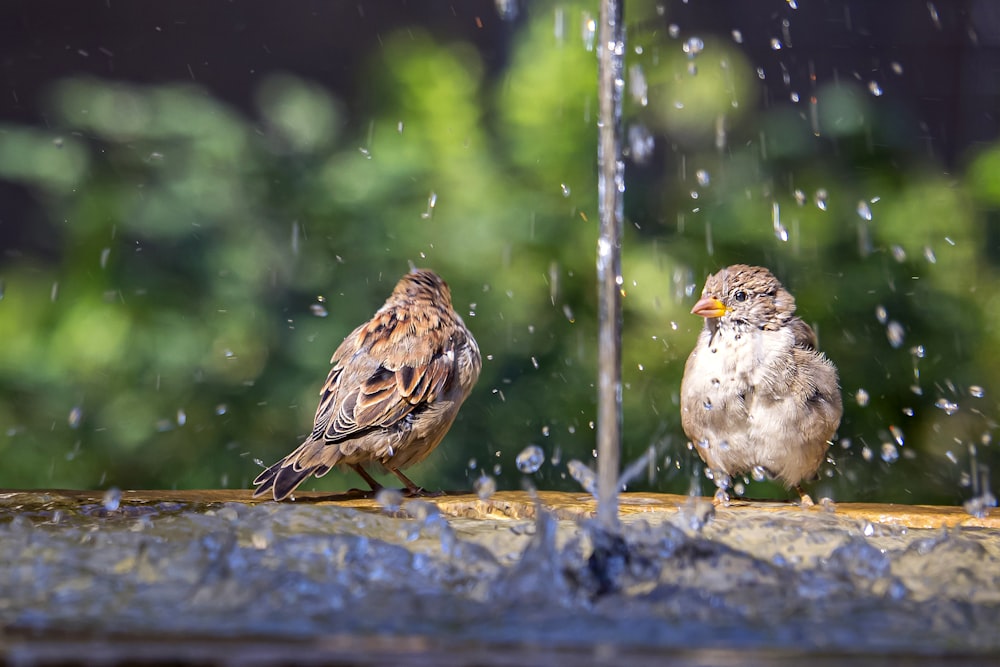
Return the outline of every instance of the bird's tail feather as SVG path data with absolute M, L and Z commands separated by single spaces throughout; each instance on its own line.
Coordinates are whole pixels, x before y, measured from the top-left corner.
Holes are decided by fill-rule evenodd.
M 311 475 L 321 476 L 327 473 L 334 464 L 320 462 L 317 451 L 325 448 L 324 443 L 308 440 L 293 452 L 284 458 L 278 461 L 258 475 L 252 483 L 257 487 L 252 497 L 256 498 L 264 495 L 271 491 L 275 500 L 280 501 L 286 499 L 301 484 Z

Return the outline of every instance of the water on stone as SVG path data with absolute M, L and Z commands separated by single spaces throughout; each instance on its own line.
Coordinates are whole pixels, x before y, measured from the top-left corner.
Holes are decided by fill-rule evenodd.
M 134 503 L 125 498 L 114 508 L 100 502 L 77 504 L 37 494 L 0 493 L 0 625 L 32 633 L 127 634 L 291 639 L 312 636 L 407 635 L 574 646 L 602 643 L 646 647 L 715 647 L 938 652 L 953 648 L 997 651 L 1000 641 L 1000 531 L 980 528 L 913 529 L 868 522 L 827 510 L 716 512 L 709 502 L 692 500 L 678 511 L 653 511 L 623 516 L 624 550 L 613 588 L 603 588 L 592 558 L 593 521 L 526 503 L 522 512 L 505 512 L 503 501 L 469 498 L 462 504 L 404 500 L 400 508 L 360 510 L 332 504 L 282 503 Z

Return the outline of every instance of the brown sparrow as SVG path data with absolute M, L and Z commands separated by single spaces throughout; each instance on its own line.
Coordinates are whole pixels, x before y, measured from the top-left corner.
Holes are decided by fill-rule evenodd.
M 705 325 L 686 363 L 681 388 L 681 414 L 683 429 L 708 467 L 718 487 L 717 502 L 728 502 L 726 491 L 732 476 L 749 472 L 758 479 L 769 476 L 797 489 L 805 505 L 812 502 L 799 486 L 803 480 L 814 478 L 840 421 L 842 408 L 837 369 L 817 348 L 817 339 L 811 327 L 795 315 L 795 299 L 766 268 L 739 264 L 730 266 L 707 278 L 701 298 L 690 312 L 705 318 Z
M 396 475 L 414 496 L 423 492 L 399 470 L 423 460 L 434 450 L 446 434 L 481 372 L 481 355 L 476 341 L 452 306 L 450 290 L 445 282 L 431 270 L 415 269 L 400 279 L 389 298 L 370 320 L 349 334 L 331 357 L 333 366 L 321 391 L 312 432 L 296 450 L 264 471 L 254 480 L 256 498 L 271 491 L 275 500 L 285 500 L 310 474 L 320 478 L 336 465 L 349 465 L 376 491 L 382 488 L 362 466 L 377 463 Z

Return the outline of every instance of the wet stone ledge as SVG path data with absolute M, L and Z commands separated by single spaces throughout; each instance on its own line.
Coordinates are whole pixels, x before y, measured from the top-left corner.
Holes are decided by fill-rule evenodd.
M 407 665 L 652 664 L 669 655 L 674 664 L 912 664 L 988 664 L 1000 659 L 1000 512 L 975 518 L 960 508 L 823 502 L 809 508 L 778 502 L 739 502 L 716 508 L 709 499 L 657 494 L 624 494 L 621 498 L 621 541 L 610 540 L 595 527 L 593 499 L 583 493 L 499 492 L 485 500 L 468 494 L 402 500 L 400 507 L 383 508 L 372 497 L 304 492 L 293 502 L 255 501 L 243 490 L 89 492 L 56 490 L 0 491 L 0 660 L 20 664 L 124 663 L 271 664 L 280 662 Z
M 960 507 L 869 503 L 821 503 L 807 509 L 791 502 L 738 500 L 725 507 L 715 506 L 716 516 L 752 512 L 774 513 L 779 516 L 798 516 L 811 513 L 835 514 L 846 519 L 864 520 L 873 523 L 911 528 L 970 527 L 1000 529 L 1000 508 L 975 517 Z M 536 517 L 537 501 L 525 491 L 501 491 L 484 500 L 473 494 L 459 493 L 422 497 L 421 501 L 435 504 L 445 515 L 465 518 L 532 519 Z M 175 504 L 195 509 L 226 503 L 239 503 L 254 505 L 272 502 L 267 499 L 253 499 L 249 490 L 210 489 L 206 490 L 128 490 L 121 492 L 120 513 L 127 514 L 138 508 Z M 90 507 L 99 512 L 104 504 L 104 492 L 72 490 L 0 490 L 0 510 L 34 512 Z M 649 493 L 638 494 L 626 493 L 619 498 L 620 514 L 624 517 L 649 513 L 674 513 L 691 505 L 692 499 L 684 495 Z M 538 491 L 537 502 L 560 519 L 580 519 L 594 517 L 597 504 L 589 494 L 546 491 Z M 290 505 L 335 506 L 365 511 L 380 512 L 384 509 L 370 494 L 309 492 L 298 492 Z

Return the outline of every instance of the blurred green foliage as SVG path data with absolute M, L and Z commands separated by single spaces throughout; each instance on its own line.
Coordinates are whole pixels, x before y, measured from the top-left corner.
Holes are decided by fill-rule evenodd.
M 324 88 L 287 71 L 269 74 L 257 89 L 257 112 L 248 118 L 193 85 L 148 86 L 70 77 L 50 87 L 51 128 L 0 126 L 0 177 L 26 186 L 38 201 L 38 218 L 19 222 L 56 252 L 8 251 L 0 263 L 0 450 L 3 487 L 246 487 L 260 468 L 291 450 L 308 430 L 330 354 L 343 337 L 378 308 L 410 260 L 443 274 L 486 359 L 481 380 L 440 450 L 412 476 L 428 488 L 467 488 L 480 473 L 498 476 L 500 489 L 521 485 L 513 459 L 526 444 L 540 444 L 552 459 L 531 480 L 540 487 L 576 489 L 564 466 L 571 457 L 592 461 L 595 381 L 596 55 L 586 36 L 571 28 L 554 35 L 552 13 L 536 8 L 514 37 L 505 70 L 491 78 L 469 44 L 437 42 L 416 28 L 387 37 L 370 59 L 365 119 L 346 119 L 343 105 Z M 959 175 L 911 154 L 894 138 L 888 105 L 849 80 L 819 87 L 813 115 L 807 101 L 759 107 L 755 65 L 729 40 L 707 35 L 695 50 L 657 30 L 630 33 L 627 127 L 650 132 L 657 147 L 647 163 L 629 163 L 625 248 L 625 461 L 655 445 L 655 475 L 631 487 L 685 492 L 705 481 L 679 427 L 678 390 L 683 364 L 702 322 L 687 313 L 707 273 L 734 262 L 765 263 L 782 278 L 840 370 L 847 408 L 817 492 L 838 499 L 955 502 L 970 496 L 969 477 L 981 466 L 995 466 L 1000 284 L 986 216 L 1000 207 L 1000 144 L 983 147 Z M 348 488 L 358 480 L 335 473 L 304 488 Z M 641 26 L 656 9 L 651 3 L 629 3 L 630 21 Z M 569 26 L 586 20 L 587 5 L 559 4 Z M 782 496 L 773 484 L 746 482 L 749 496 Z M 885 335 L 892 322 L 901 324 L 902 340 Z

